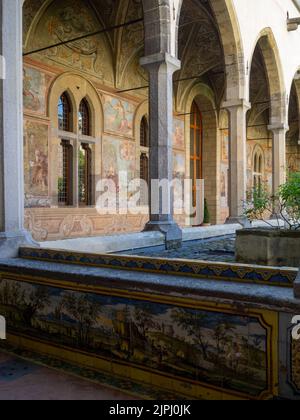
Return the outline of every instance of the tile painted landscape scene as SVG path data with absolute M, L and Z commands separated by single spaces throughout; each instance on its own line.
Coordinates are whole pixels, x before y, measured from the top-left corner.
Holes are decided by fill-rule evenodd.
M 68 291 L 62 289 L 46 287 L 14 281 L 1 280 L 0 285 L 0 312 L 7 316 L 9 332 L 23 334 L 53 343 L 83 350 L 112 361 L 122 362 L 159 372 L 164 375 L 173 375 L 178 378 L 199 383 L 204 383 L 224 389 L 257 397 L 268 387 L 267 342 L 267 332 L 256 317 L 241 316 L 205 310 L 197 310 L 163 304 Z

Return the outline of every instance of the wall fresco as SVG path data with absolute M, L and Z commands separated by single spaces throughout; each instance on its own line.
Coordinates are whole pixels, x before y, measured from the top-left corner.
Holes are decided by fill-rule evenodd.
M 173 179 L 178 179 L 183 181 L 185 177 L 185 154 L 183 153 L 174 152 L 173 155 Z
M 103 139 L 103 148 L 102 152 L 103 160 L 103 167 L 102 174 L 103 178 L 108 179 L 112 179 L 118 187 L 120 183 L 120 172 L 126 172 L 129 181 L 134 179 L 136 174 L 136 151 L 135 144 L 131 141 L 124 140 L 120 140 L 106 136 Z
M 133 126 L 134 106 L 130 103 L 119 98 L 106 95 L 103 95 L 104 117 L 104 130 L 110 132 L 126 136 L 133 137 Z
M 176 118 L 174 118 L 173 121 L 173 148 L 183 150 L 185 149 L 184 127 L 184 121 Z
M 46 113 L 46 100 L 47 98 L 46 94 L 49 83 L 50 83 L 51 77 L 33 68 L 24 67 L 23 72 L 23 95 L 24 111 L 31 111 L 38 114 L 45 115 Z
M 220 184 L 221 206 L 222 209 L 227 209 L 229 200 L 229 134 L 228 130 L 222 130 L 221 141 L 221 161 Z
M 261 395 L 268 387 L 268 371 L 267 352 L 268 333 L 257 317 L 220 312 L 204 309 L 191 309 L 166 304 L 70 291 L 9 280 L 0 280 L 0 310 L 7 318 L 9 331 L 48 341 L 54 344 L 63 345 L 88 352 L 112 361 L 127 363 L 156 371 L 163 375 L 174 375 L 185 380 L 208 384 L 222 389 L 255 397 Z
M 63 2 L 56 0 L 49 5 L 46 12 L 40 18 L 36 25 L 33 29 L 29 38 L 26 50 L 42 48 L 47 45 L 56 44 L 63 40 L 73 39 L 79 36 L 100 30 L 99 21 L 91 9 L 87 7 L 84 1 L 80 0 L 66 0 Z M 60 64 L 69 66 L 73 69 L 85 72 L 96 74 L 98 78 L 112 85 L 113 80 L 112 56 L 110 51 L 108 38 L 104 33 L 99 35 L 79 40 L 72 42 L 67 45 L 62 45 L 40 53 L 44 61 L 54 61 Z
M 48 196 L 48 125 L 25 120 L 24 129 L 24 158 L 25 180 L 25 193 L 31 196 Z

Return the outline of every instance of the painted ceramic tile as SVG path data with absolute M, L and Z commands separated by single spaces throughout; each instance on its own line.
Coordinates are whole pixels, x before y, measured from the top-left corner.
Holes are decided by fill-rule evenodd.
M 32 111 L 38 114 L 46 115 L 46 95 L 48 84 L 50 80 L 50 77 L 33 68 L 24 67 L 23 72 L 23 97 L 24 107 L 25 111 Z
M 107 131 L 122 135 L 133 137 L 133 124 L 134 106 L 130 103 L 126 101 L 113 97 L 107 95 L 103 95 L 104 105 L 104 121 L 105 131 Z
M 107 136 L 103 138 L 103 178 L 110 179 L 114 181 L 117 186 L 120 185 L 120 176 L 122 176 L 121 172 L 126 173 L 129 181 L 135 179 L 136 159 L 136 152 L 135 145 L 132 141 L 117 139 L 112 138 Z
M 36 196 L 48 196 L 48 127 L 46 124 L 42 124 L 30 121 L 25 121 L 24 130 L 24 157 L 25 179 L 25 193 Z
M 248 395 L 257 396 L 267 387 L 267 332 L 257 318 L 197 309 L 190 309 L 163 304 L 90 294 L 45 287 L 13 281 L 0 280 L 0 312 L 6 316 L 9 329 L 41 339 L 83 350 L 117 362 L 121 361 L 154 369 L 161 374 L 171 374 L 182 378 L 224 388 L 224 390 L 238 391 Z
M 300 341 L 292 340 L 292 345 L 291 343 L 292 349 L 292 381 L 295 386 L 296 387 L 298 392 L 300 393 Z
M 175 149 L 179 149 L 184 150 L 185 146 L 184 131 L 184 121 L 179 119 L 174 118 L 173 123 L 173 146 Z

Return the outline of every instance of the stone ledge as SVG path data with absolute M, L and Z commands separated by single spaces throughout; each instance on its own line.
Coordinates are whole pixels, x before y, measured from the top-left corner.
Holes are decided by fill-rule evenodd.
M 7 277 L 33 283 L 38 282 L 46 285 L 54 281 L 66 285 L 72 289 L 80 288 L 95 292 L 100 291 L 104 288 L 109 289 L 111 294 L 118 294 L 118 290 L 125 290 L 130 294 L 140 293 L 147 294 L 156 294 L 178 297 L 190 298 L 196 301 L 203 301 L 230 302 L 238 306 L 242 306 L 273 310 L 277 312 L 300 312 L 300 298 L 296 299 L 292 288 L 286 288 L 275 286 L 251 284 L 242 284 L 226 281 L 197 279 L 186 276 L 167 275 L 121 270 L 109 268 L 96 268 L 83 266 L 51 263 L 18 259 L 0 260 L 0 274 L 3 278 Z

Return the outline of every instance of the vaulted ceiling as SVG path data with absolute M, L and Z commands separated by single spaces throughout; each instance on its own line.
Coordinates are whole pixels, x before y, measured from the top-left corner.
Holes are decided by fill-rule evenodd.
M 26 0 L 24 6 L 24 51 L 27 52 L 105 28 L 117 25 L 121 23 L 141 18 L 143 14 L 141 0 Z M 144 34 L 143 21 L 134 25 L 128 26 L 93 37 L 83 39 L 64 46 L 48 50 L 38 55 L 45 60 L 56 62 L 94 74 L 101 78 L 103 82 L 126 89 L 147 85 L 147 74 L 139 65 L 139 58 L 144 54 Z M 215 93 L 217 102 L 220 103 L 224 92 L 225 82 L 224 57 L 217 24 L 208 0 L 184 0 L 180 22 L 179 35 L 179 56 L 182 61 L 182 70 L 175 75 L 175 79 L 186 79 L 175 83 L 175 93 L 180 96 L 185 96 L 194 85 L 201 81 L 209 85 Z M 146 90 L 138 93 L 146 94 Z

